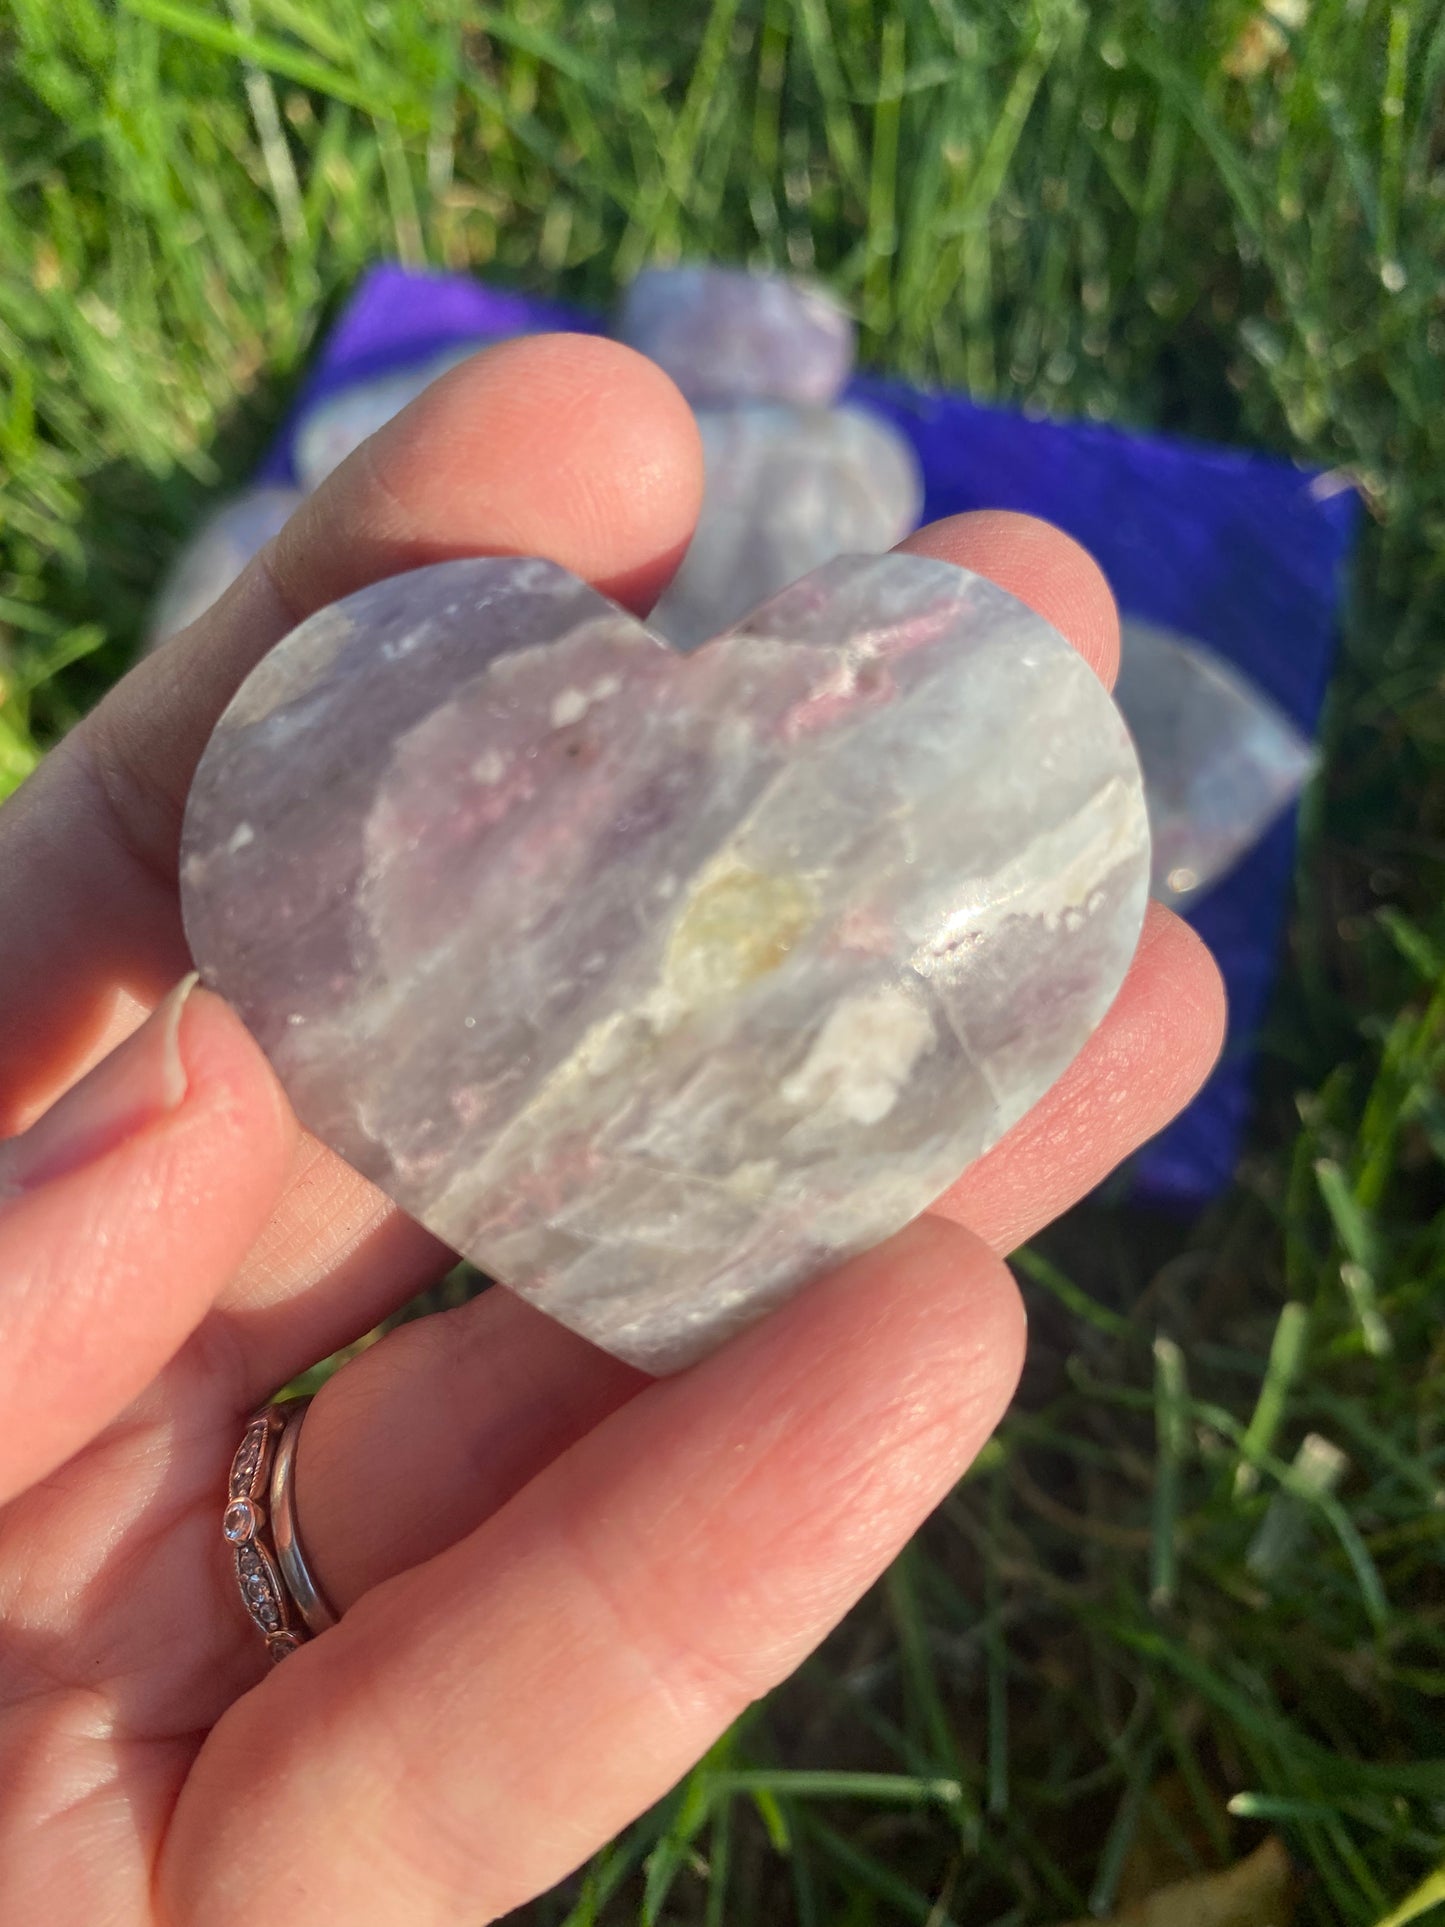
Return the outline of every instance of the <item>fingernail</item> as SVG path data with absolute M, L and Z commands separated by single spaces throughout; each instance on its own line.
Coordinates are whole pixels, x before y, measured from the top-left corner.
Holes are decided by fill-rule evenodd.
M 185 1005 L 199 978 L 194 972 L 177 984 L 139 1029 L 59 1099 L 29 1130 L 0 1147 L 0 1195 L 24 1193 L 91 1163 L 178 1108 L 187 1094 L 188 1081 L 179 1043 L 179 1031 Z

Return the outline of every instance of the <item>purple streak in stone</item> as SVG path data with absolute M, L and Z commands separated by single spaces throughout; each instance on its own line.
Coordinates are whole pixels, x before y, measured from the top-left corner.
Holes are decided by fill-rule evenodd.
M 1136 945 L 1147 887 L 1148 843 L 1138 768 L 1120 717 L 1090 669 L 1044 621 L 997 587 L 943 562 L 839 557 L 691 656 L 677 654 L 611 602 L 545 560 L 459 560 L 377 583 L 306 621 L 262 660 L 223 715 L 201 761 L 186 811 L 181 870 L 185 924 L 204 979 L 231 1000 L 271 1058 L 303 1122 L 443 1239 L 568 1326 L 654 1372 L 687 1365 L 841 1258 L 875 1244 L 918 1214 L 1042 1095 L 1074 1058 L 1112 1002 Z
M 624 292 L 616 331 L 619 338 L 662 366 L 690 401 L 702 405 L 748 400 L 774 400 L 824 406 L 838 397 L 852 370 L 856 345 L 852 320 L 824 289 L 788 276 L 706 265 L 644 269 Z
M 145 647 L 151 650 L 205 613 L 240 574 L 255 554 L 280 530 L 303 498 L 300 491 L 284 486 L 266 486 L 247 490 L 218 507 L 181 551 L 158 592 L 150 616 Z
M 1242 858 L 1300 791 L 1314 768 L 1316 752 L 1291 720 L 1253 681 L 1205 646 L 1149 624 L 1127 619 L 1122 626 L 1121 668 L 1115 695 L 1136 743 L 1143 773 L 1153 846 L 1153 893 L 1167 904 L 1190 904 Z
M 802 408 L 779 404 L 754 404 L 699 412 L 706 473 L 705 497 L 697 529 L 680 569 L 651 616 L 652 626 L 678 648 L 692 649 L 783 588 L 835 556 L 886 551 L 916 527 L 922 503 L 921 477 L 910 445 L 890 423 L 867 411 L 850 407 Z

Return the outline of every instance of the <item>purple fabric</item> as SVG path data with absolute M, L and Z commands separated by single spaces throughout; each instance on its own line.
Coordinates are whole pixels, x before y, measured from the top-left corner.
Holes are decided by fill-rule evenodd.
M 1098 558 L 1124 612 L 1199 637 L 1253 676 L 1313 739 L 1333 656 L 1342 583 L 1360 514 L 1356 496 L 1327 478 L 1280 459 L 1082 423 L 1044 421 L 879 379 L 859 376 L 847 392 L 891 418 L 912 440 L 924 473 L 927 519 L 990 506 L 1042 515 L 1076 537 Z M 1193 1209 L 1218 1194 L 1232 1175 L 1250 1106 L 1254 1038 L 1273 987 L 1295 853 L 1293 817 L 1281 822 L 1234 873 L 1209 892 L 1189 917 L 1219 960 L 1230 998 L 1230 1037 L 1222 1062 L 1194 1105 L 1138 1154 L 1132 1165 L 1133 1194 L 1145 1201 Z M 473 338 L 555 329 L 599 333 L 605 324 L 575 309 L 493 289 L 467 279 L 379 266 L 365 277 L 325 342 L 260 477 L 291 481 L 290 438 L 300 413 L 325 394 Z

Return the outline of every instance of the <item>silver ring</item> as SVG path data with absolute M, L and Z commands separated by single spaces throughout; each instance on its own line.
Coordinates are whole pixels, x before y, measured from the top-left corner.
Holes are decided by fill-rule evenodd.
M 287 1589 L 308 1631 L 315 1636 L 337 1623 L 337 1615 L 326 1600 L 305 1559 L 297 1529 L 293 1495 L 296 1452 L 310 1398 L 296 1401 L 287 1415 L 285 1427 L 276 1446 L 270 1480 L 270 1526 L 277 1562 Z

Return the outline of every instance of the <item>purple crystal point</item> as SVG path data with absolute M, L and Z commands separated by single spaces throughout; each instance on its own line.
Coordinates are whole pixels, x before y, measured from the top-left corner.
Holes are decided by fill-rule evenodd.
M 375 584 L 306 621 L 262 660 L 219 721 L 187 805 L 181 869 L 185 924 L 204 978 L 229 998 L 267 1051 L 303 1122 L 437 1234 L 571 1328 L 650 1371 L 697 1359 L 836 1260 L 872 1245 L 918 1214 L 1051 1086 L 1105 1015 L 1134 951 L 1147 893 L 1148 843 L 1138 768 L 1121 720 L 1092 671 L 1042 619 L 993 584 L 937 560 L 838 557 L 690 656 L 674 652 L 625 612 L 550 562 L 493 558 L 450 562 Z
M 702 405 L 744 400 L 770 400 L 825 406 L 840 393 L 852 370 L 855 346 L 852 320 L 824 289 L 788 276 L 706 265 L 644 269 L 624 292 L 618 322 L 617 337 L 661 365 L 691 402 Z
M 1234 866 L 1302 789 L 1315 765 L 1315 751 L 1289 718 L 1258 686 L 1209 648 L 1163 629 L 1131 619 L 1124 621 L 1117 700 L 1135 741 L 1143 773 L 1153 844 L 1153 893 L 1166 903 L 1190 902 Z

